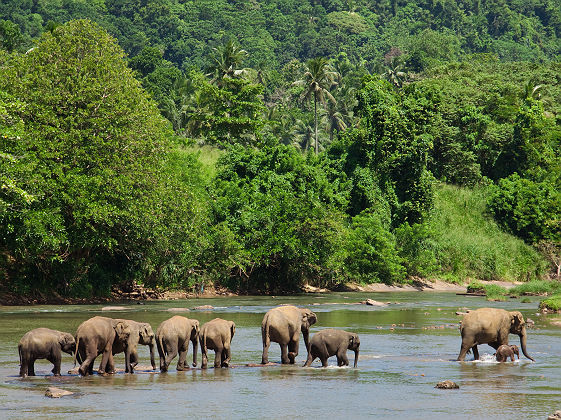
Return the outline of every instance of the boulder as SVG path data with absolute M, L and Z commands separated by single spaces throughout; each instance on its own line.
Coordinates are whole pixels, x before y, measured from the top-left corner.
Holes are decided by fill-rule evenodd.
M 187 308 L 181 308 L 177 307 L 175 308 L 168 308 L 167 311 L 172 312 L 187 312 L 191 310 Z
M 122 306 L 107 306 L 100 309 L 103 311 L 118 311 L 127 310 L 127 308 Z
M 435 387 L 435 388 L 444 389 L 459 389 L 459 385 L 458 385 L 454 382 L 450 380 L 446 380 L 439 382 Z
M 63 396 L 71 395 L 75 394 L 73 392 L 69 391 L 59 388 L 53 387 L 48 387 L 45 393 L 45 396 L 52 398 L 59 398 Z
M 199 306 L 192 308 L 194 310 L 213 310 L 214 308 L 213 306 L 209 305 L 203 305 Z

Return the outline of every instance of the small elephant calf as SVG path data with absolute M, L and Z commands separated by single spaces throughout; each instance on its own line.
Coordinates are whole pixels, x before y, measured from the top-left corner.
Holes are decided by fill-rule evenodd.
M 355 351 L 354 366 L 356 369 L 359 355 L 360 340 L 357 334 L 335 329 L 324 329 L 315 334 L 310 341 L 310 348 L 307 360 L 303 367 L 310 366 L 316 357 L 320 359 L 323 367 L 327 367 L 327 359 L 336 354 L 338 366 L 349 366 L 349 361 L 346 355 L 347 349 Z
M 495 352 L 496 360 L 499 362 L 506 362 L 510 356 L 512 362 L 515 360 L 514 355 L 515 354 L 517 355 L 519 360 L 519 350 L 517 346 L 515 345 L 502 345 L 497 348 L 496 354 Z
M 60 376 L 61 362 L 62 351 L 71 355 L 75 352 L 76 346 L 74 337 L 68 333 L 46 328 L 37 328 L 26 333 L 19 342 L 18 348 L 20 363 L 20 371 L 19 376 L 23 377 L 28 376 L 35 376 L 34 365 L 35 360 L 40 359 L 46 359 L 54 365 L 52 372 L 55 376 Z

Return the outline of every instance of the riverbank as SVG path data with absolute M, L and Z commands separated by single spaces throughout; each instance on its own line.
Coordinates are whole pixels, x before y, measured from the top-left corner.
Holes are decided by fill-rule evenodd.
M 49 294 L 37 292 L 31 295 L 18 295 L 7 292 L 0 292 L 0 306 L 51 304 L 59 305 L 70 304 L 90 304 L 115 303 L 129 301 L 174 300 L 200 298 L 211 298 L 223 296 L 234 296 L 238 294 L 223 288 L 206 287 L 202 293 L 196 293 L 178 290 L 172 290 L 162 291 L 145 288 L 136 284 L 132 289 L 125 291 L 117 289 L 113 289 L 110 296 L 106 297 L 75 298 L 65 297 L 54 292 Z M 440 280 L 430 280 L 417 278 L 413 282 L 406 284 L 390 285 L 379 283 L 367 284 L 348 283 L 336 286 L 333 290 L 306 285 L 302 287 L 301 293 L 361 292 L 370 292 L 374 293 L 385 292 L 438 292 L 467 293 L 467 283 L 462 285 L 454 283 L 450 283 Z M 509 289 L 523 283 L 519 282 L 491 281 L 479 281 L 484 284 L 494 284 Z

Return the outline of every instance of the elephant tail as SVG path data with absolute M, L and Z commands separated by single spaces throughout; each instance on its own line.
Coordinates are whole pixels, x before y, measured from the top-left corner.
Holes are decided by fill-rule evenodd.
M 19 363 L 20 367 L 22 363 L 22 346 L 20 343 L 18 346 Z
M 164 351 L 162 335 L 157 335 L 156 340 L 158 351 L 161 356 L 161 357 L 165 356 L 165 351 Z

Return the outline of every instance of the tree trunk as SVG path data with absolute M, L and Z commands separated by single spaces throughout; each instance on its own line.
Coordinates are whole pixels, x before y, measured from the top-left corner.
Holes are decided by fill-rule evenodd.
M 317 113 L 317 95 L 318 94 L 314 93 L 314 106 L 315 126 L 315 153 L 317 156 L 319 148 L 318 143 L 318 132 Z

